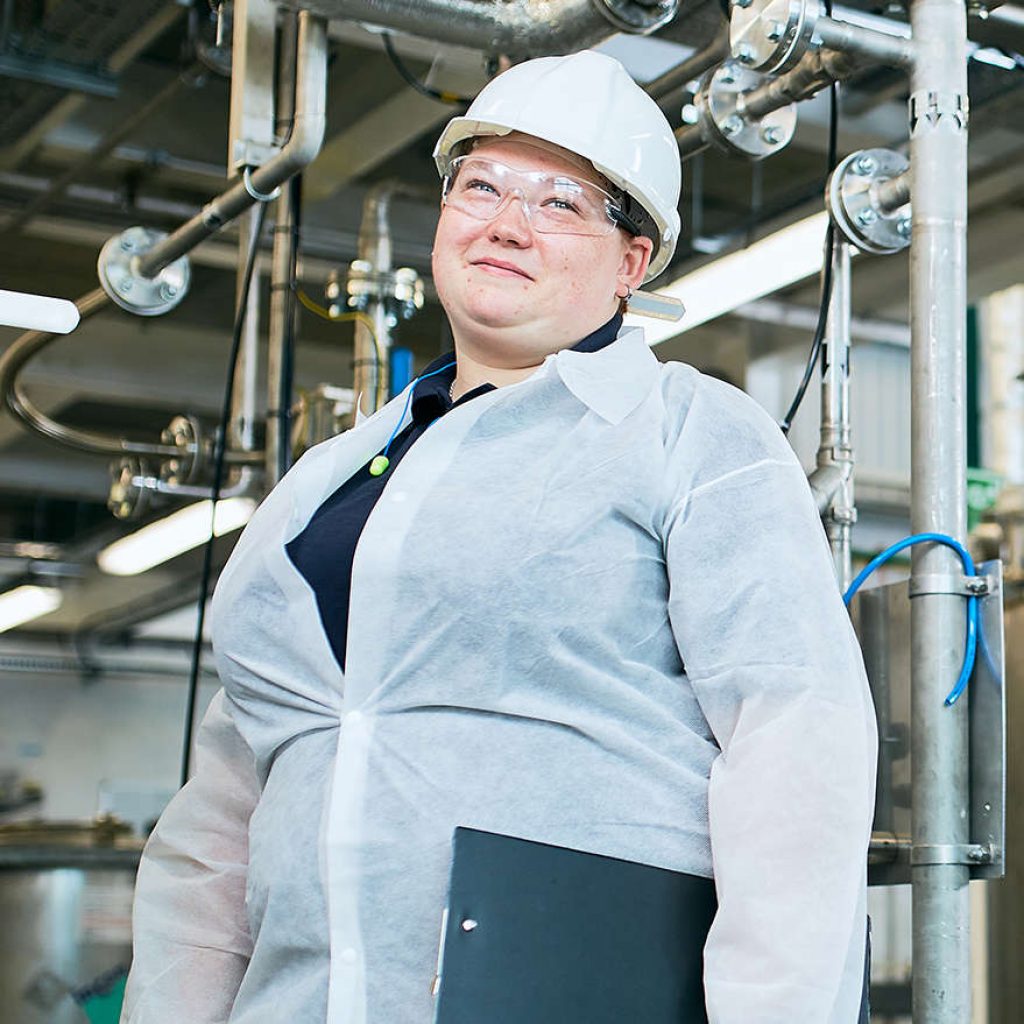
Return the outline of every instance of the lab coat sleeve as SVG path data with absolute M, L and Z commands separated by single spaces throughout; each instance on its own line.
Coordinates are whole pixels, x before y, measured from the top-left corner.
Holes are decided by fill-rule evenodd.
M 866 855 L 871 826 L 877 741 L 874 717 L 859 648 L 835 580 L 829 549 L 802 469 L 774 424 L 744 396 L 735 422 L 709 423 L 707 396 L 697 398 L 681 440 L 682 486 L 668 515 L 665 547 L 670 589 L 669 614 L 686 672 L 720 749 L 708 782 L 710 835 L 719 908 L 705 947 L 705 987 L 710 1024 L 853 1024 L 857 1020 L 864 952 Z
M 233 724 L 223 689 L 214 696 L 196 738 L 196 774 L 169 804 L 144 849 L 137 880 L 133 917 L 133 959 L 120 1024 L 222 1024 L 227 1020 L 252 950 L 245 909 L 249 819 L 260 793 L 252 754 Z

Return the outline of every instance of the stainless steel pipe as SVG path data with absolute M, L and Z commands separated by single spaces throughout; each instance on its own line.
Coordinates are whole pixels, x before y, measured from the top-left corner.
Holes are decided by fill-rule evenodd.
M 910 113 L 910 174 L 914 207 L 910 261 L 912 410 L 912 471 L 911 516 L 913 532 L 936 531 L 966 541 L 966 489 L 965 398 L 966 364 L 967 66 L 966 12 L 962 0 L 911 0 L 910 16 L 916 55 L 911 74 Z M 958 677 L 964 653 L 966 598 L 953 594 L 926 593 L 913 598 L 911 613 L 911 685 L 912 839 L 915 851 L 925 847 L 949 851 L 946 863 L 912 863 L 913 1015 L 914 1024 L 960 1024 L 971 1019 L 968 865 L 957 861 L 956 851 L 969 842 L 968 737 L 968 693 L 950 708 L 943 701 Z M 912 578 L 958 575 L 963 571 L 955 552 L 941 545 L 918 545 L 913 551 Z
M 287 373 L 286 352 L 295 328 L 295 308 L 292 287 L 297 255 L 297 192 L 289 181 L 276 202 L 270 281 L 267 364 L 267 407 L 264 469 L 266 489 L 270 490 L 287 470 L 289 395 L 283 394 L 283 383 Z M 289 132 L 294 115 L 295 93 L 295 65 L 297 57 L 297 15 L 284 17 L 280 29 L 275 120 L 280 137 Z
M 897 176 L 879 184 L 875 190 L 874 195 L 882 212 L 891 213 L 910 202 L 911 196 L 911 176 L 909 170 Z
M 370 414 L 386 403 L 388 356 L 391 346 L 391 325 L 386 301 L 379 295 L 368 303 L 366 315 L 373 324 L 372 330 L 360 319 L 355 322 L 354 341 L 354 368 L 353 385 L 357 406 L 361 406 L 363 394 L 370 396 Z M 390 221 L 391 202 L 396 190 L 396 184 L 385 183 L 372 188 L 364 198 L 358 245 L 358 258 L 370 263 L 376 276 L 384 277 L 391 271 L 393 266 Z
M 914 57 L 914 47 L 911 41 L 896 35 L 888 34 L 831 18 L 823 17 L 816 22 L 815 33 L 825 48 L 845 53 L 873 63 L 897 67 L 911 68 Z
M 510 57 L 515 59 L 574 52 L 602 41 L 619 29 L 593 0 L 446 0 L 288 0 L 287 5 L 315 13 L 327 19 L 355 21 Z M 639 14 L 651 13 L 654 5 L 649 3 L 633 3 Z
M 249 181 L 252 190 L 262 195 L 270 195 L 294 174 L 302 170 L 315 158 L 322 144 L 326 122 L 327 27 L 324 21 L 305 12 L 299 14 L 299 30 L 295 111 L 292 131 L 287 142 L 275 157 L 251 173 Z M 143 276 L 152 277 L 257 202 L 244 180 L 209 203 L 201 212 L 140 258 L 137 271 Z
M 844 594 L 852 580 L 851 532 L 854 519 L 853 474 L 853 452 L 851 440 L 849 376 L 851 305 L 850 247 L 846 241 L 837 240 L 834 247 L 832 267 L 832 285 L 826 332 L 821 393 L 820 445 L 817 457 L 818 467 L 837 468 L 840 472 L 838 485 L 832 495 L 825 517 L 825 526 L 833 556 L 839 587 Z

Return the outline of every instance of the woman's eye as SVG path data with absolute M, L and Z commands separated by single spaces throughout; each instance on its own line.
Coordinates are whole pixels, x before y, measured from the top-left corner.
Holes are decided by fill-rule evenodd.
M 545 201 L 543 205 L 557 210 L 579 214 L 579 208 L 575 203 L 568 199 L 557 197 L 552 197 Z
M 475 190 L 497 194 L 496 188 L 488 182 L 481 179 L 473 179 L 465 183 L 466 190 Z

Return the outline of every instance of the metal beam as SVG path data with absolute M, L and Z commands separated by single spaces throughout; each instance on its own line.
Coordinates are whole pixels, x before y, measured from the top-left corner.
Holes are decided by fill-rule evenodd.
M 48 59 L 32 58 L 12 53 L 0 53 L 0 76 L 55 87 L 90 96 L 113 98 L 119 96 L 120 90 L 117 76 L 101 70 L 92 70 L 64 62 Z
M 21 136 L 16 143 L 0 151 L 0 169 L 12 169 L 28 156 L 51 130 L 77 113 L 86 102 L 86 98 L 80 95 L 71 95 L 61 100 L 27 133 Z M 156 16 L 152 18 L 111 56 L 107 63 L 108 71 L 118 75 L 184 14 L 185 8 L 177 2 L 169 2 Z

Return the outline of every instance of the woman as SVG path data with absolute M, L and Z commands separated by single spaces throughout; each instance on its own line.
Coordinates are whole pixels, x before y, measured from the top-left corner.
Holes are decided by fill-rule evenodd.
M 705 946 L 705 1002 L 713 1024 L 856 1021 L 863 972 L 865 855 L 871 816 L 876 736 L 860 656 L 833 578 L 829 554 L 800 466 L 772 421 L 744 394 L 679 364 L 659 364 L 638 331 L 621 328 L 622 300 L 668 263 L 678 234 L 679 162 L 671 131 L 657 107 L 609 57 L 584 53 L 523 63 L 494 80 L 445 130 L 434 153 L 444 182 L 433 275 L 452 328 L 456 352 L 432 364 L 410 390 L 355 429 L 309 452 L 258 510 L 220 579 L 214 603 L 215 644 L 223 685 L 203 724 L 197 774 L 164 814 L 141 865 L 136 905 L 136 957 L 123 1020 L 134 1023 L 280 1020 L 412 1024 L 433 1019 L 432 982 L 454 828 L 463 825 L 715 878 L 719 908 Z

